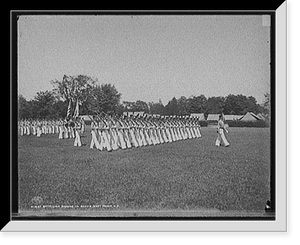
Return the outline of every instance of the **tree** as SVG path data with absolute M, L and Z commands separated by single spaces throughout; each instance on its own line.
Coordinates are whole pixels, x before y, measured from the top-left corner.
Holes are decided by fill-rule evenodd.
M 135 102 L 123 101 L 122 104 L 124 108 L 124 111 L 129 112 L 127 111 L 133 112 L 135 107 Z
M 32 104 L 34 110 L 34 114 L 33 117 L 42 119 L 43 118 L 53 118 L 53 116 L 55 113 L 54 109 L 54 105 L 56 101 L 56 99 L 53 93 L 53 92 L 46 90 L 48 91 L 42 92 L 38 92 L 33 101 Z
M 187 101 L 188 102 L 186 97 L 185 96 L 181 96 L 177 101 L 178 105 L 179 115 L 184 115 L 188 114 L 188 105 Z
M 160 98 L 158 103 L 152 102 L 150 102 L 148 103 L 149 111 L 151 114 L 157 114 L 164 115 L 165 113 L 165 107 L 162 102 Z
M 234 95 L 230 94 L 225 98 L 224 113 L 225 114 L 235 114 L 240 115 L 248 113 L 246 112 L 251 112 L 258 113 L 259 111 L 259 106 L 257 103 L 256 99 L 252 96 L 247 97 L 244 95 L 238 94 L 240 95 Z
M 207 100 L 205 96 L 203 95 L 199 95 L 201 96 L 191 96 L 187 101 L 188 108 L 187 109 L 188 113 L 204 113 L 206 110 L 206 104 Z
M 57 100 L 53 106 L 53 112 L 52 117 L 55 118 L 65 118 L 66 116 L 68 105 L 67 101 Z
M 100 114 L 102 112 L 110 114 L 115 113 L 117 112 L 120 104 L 120 101 L 121 95 L 117 90 L 114 85 L 108 84 L 100 84 L 102 85 L 97 85 L 93 88 L 91 92 L 91 96 L 87 98 L 86 103 L 88 103 L 89 111 L 91 113 L 95 113 L 95 112 Z
M 168 115 L 178 115 L 179 113 L 179 109 L 177 101 L 175 97 L 173 97 L 173 99 L 169 101 L 167 105 L 165 107 L 165 114 Z
M 225 103 L 225 99 L 226 98 L 218 96 L 220 97 L 210 97 L 207 99 L 206 106 L 206 114 L 219 114 L 223 112 Z
M 134 105 L 134 111 L 145 111 L 143 112 L 147 113 L 149 112 L 149 108 L 147 103 L 143 101 L 139 100 L 137 100 Z
M 90 77 L 85 75 L 71 76 L 64 75 L 62 80 L 61 81 L 57 80 L 51 81 L 54 87 L 53 91 L 58 98 L 69 101 L 70 100 L 74 102 L 78 99 L 80 103 L 82 103 L 86 101 L 90 95 L 94 87 L 95 87 L 96 81 Z
M 18 117 L 19 119 L 23 119 L 31 117 L 30 105 L 26 99 L 21 95 L 19 95 L 18 98 Z

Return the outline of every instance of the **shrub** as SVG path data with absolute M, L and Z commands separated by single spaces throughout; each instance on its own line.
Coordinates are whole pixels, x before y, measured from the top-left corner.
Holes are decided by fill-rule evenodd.
M 208 123 L 207 121 L 199 121 L 200 126 L 203 127 L 207 127 Z
M 226 122 L 229 126 L 230 127 L 256 127 L 258 128 L 269 127 L 269 123 L 265 121 L 261 120 L 257 120 L 259 121 L 226 121 Z

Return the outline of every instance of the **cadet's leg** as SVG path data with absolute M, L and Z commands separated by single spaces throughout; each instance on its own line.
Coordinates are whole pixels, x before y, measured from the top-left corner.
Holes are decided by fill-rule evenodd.
M 223 142 L 225 146 L 229 146 L 229 142 L 227 140 L 223 131 L 221 133 L 221 137 Z
M 221 140 L 221 139 L 219 132 L 215 143 L 216 146 L 220 146 Z

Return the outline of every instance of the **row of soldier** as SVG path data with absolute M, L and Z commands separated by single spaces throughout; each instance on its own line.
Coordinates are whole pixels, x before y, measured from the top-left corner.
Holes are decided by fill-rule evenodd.
M 95 148 L 102 151 L 103 150 L 110 151 L 120 149 L 126 149 L 134 147 L 138 147 L 168 143 L 181 140 L 192 139 L 201 137 L 201 127 L 197 120 L 193 118 L 163 118 L 141 117 L 116 117 L 106 116 L 104 117 L 97 117 L 97 119 L 93 120 L 91 124 L 91 131 L 92 137 L 90 145 L 90 148 Z
M 85 125 L 84 120 L 77 118 L 79 119 L 71 120 L 73 119 L 67 120 L 63 119 L 53 120 L 48 120 L 44 119 L 40 120 L 33 120 L 29 119 L 21 120 L 18 123 L 19 136 L 30 135 L 34 135 L 38 137 L 41 137 L 41 135 L 46 134 L 58 134 L 59 139 L 75 138 L 76 136 L 75 130 L 77 129 L 74 127 L 80 125 L 80 131 L 81 135 L 83 133 L 85 129 Z

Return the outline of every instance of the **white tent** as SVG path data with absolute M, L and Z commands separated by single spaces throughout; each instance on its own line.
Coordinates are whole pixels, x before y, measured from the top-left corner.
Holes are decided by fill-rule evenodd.
M 228 121 L 234 121 L 238 120 L 244 116 L 242 115 L 223 115 L 225 116 L 225 120 Z
M 244 121 L 256 121 L 261 119 L 258 117 L 258 116 L 251 112 L 248 112 L 239 120 Z
M 260 113 L 256 115 L 258 116 L 257 117 L 262 120 L 266 120 L 266 118 Z

